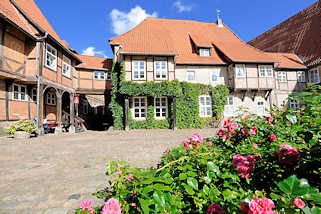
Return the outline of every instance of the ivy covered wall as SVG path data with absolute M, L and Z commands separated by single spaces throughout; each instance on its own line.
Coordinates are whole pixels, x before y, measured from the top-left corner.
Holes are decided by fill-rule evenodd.
M 176 97 L 176 124 L 177 128 L 201 128 L 215 122 L 215 120 L 220 118 L 224 109 L 229 91 L 227 86 L 219 85 L 215 87 L 208 85 L 184 82 L 180 82 L 176 80 L 170 81 L 155 82 L 151 81 L 142 83 L 138 83 L 131 81 L 124 81 L 124 66 L 121 64 L 114 64 L 112 75 L 112 98 L 110 104 L 110 108 L 113 114 L 114 124 L 114 129 L 124 129 L 124 123 L 125 97 L 130 98 L 134 96 L 147 96 L 147 116 L 146 120 L 134 120 L 131 114 L 130 107 L 128 112 L 129 118 L 129 129 L 143 129 L 166 128 L 173 128 L 173 97 Z M 154 97 L 168 97 L 168 118 L 160 120 L 154 118 Z M 212 117 L 208 118 L 201 118 L 199 115 L 199 95 L 211 95 L 212 99 Z

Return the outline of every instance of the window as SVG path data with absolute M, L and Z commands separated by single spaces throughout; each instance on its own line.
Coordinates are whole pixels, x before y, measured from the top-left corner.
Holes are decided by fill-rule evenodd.
M 205 57 L 211 56 L 210 55 L 210 49 L 208 48 L 200 48 L 199 51 L 200 56 Z
M 167 61 L 156 61 L 154 62 L 155 76 L 156 81 L 157 79 L 163 79 L 161 80 L 167 79 Z
M 141 61 L 135 60 L 132 62 L 132 70 L 133 80 L 145 80 L 146 78 L 146 70 L 145 61 Z
M 287 79 L 286 72 L 282 71 L 279 71 L 278 74 L 278 78 L 280 82 L 287 82 Z
M 94 108 L 94 114 L 97 115 L 98 113 L 98 107 L 96 105 Z
M 219 70 L 214 70 L 216 71 L 211 71 L 210 76 L 210 81 L 213 82 L 217 82 L 218 80 L 219 74 Z
M 55 71 L 57 71 L 57 50 L 50 45 L 48 44 L 46 44 L 46 64 L 45 62 L 46 67 L 47 67 Z
M 84 100 L 83 105 L 83 113 L 88 114 L 89 106 L 88 101 L 86 100 Z
M 303 71 L 298 71 L 297 74 L 298 82 L 306 82 L 305 72 Z
M 211 97 L 207 95 L 201 95 L 203 96 L 199 96 L 199 111 L 200 117 L 212 117 L 212 106 Z
M 102 115 L 105 115 L 105 106 L 103 104 L 102 109 Z
M 187 71 L 187 81 L 191 82 L 195 81 L 195 72 L 193 71 Z
M 246 77 L 246 74 L 245 65 L 235 65 L 235 72 L 236 78 L 241 78 Z
M 260 115 L 264 115 L 265 113 L 265 106 L 264 101 L 258 101 L 257 104 L 257 114 Z
M 103 71 L 95 71 L 93 75 L 94 75 L 94 80 L 105 80 L 105 72 Z
M 33 88 L 32 90 L 31 97 L 32 95 L 32 100 L 33 102 L 37 102 L 37 88 Z
M 13 100 L 25 101 L 26 99 L 26 86 L 19 85 L 13 84 Z
M 107 71 L 106 74 L 106 80 L 111 80 L 112 78 L 112 72 L 111 71 Z
M 167 97 L 159 97 L 161 98 L 156 98 L 154 99 L 155 113 L 155 118 L 159 119 L 163 119 L 167 118 L 168 110 Z
M 270 65 L 260 65 L 259 68 L 259 77 L 273 77 L 273 67 Z
M 233 96 L 228 96 L 227 99 L 227 103 L 224 108 L 224 116 L 234 116 L 235 112 L 234 111 L 234 100 Z
M 71 60 L 68 58 L 64 56 L 63 55 L 62 70 L 62 75 L 67 77 L 70 78 L 71 76 Z
M 290 109 L 297 110 L 299 109 L 299 105 L 297 101 L 293 99 L 289 99 L 288 104 L 288 106 Z
M 56 105 L 56 94 L 53 92 L 48 92 L 47 95 L 46 103 L 49 105 Z
M 309 71 L 309 79 L 311 83 L 320 83 L 319 73 L 317 69 L 315 70 L 313 70 Z
M 136 119 L 146 119 L 147 103 L 147 98 L 145 97 L 133 97 L 133 118 Z

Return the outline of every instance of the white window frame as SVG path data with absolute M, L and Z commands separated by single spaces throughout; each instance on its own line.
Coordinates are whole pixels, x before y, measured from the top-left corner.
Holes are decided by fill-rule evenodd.
M 32 101 L 36 103 L 37 101 L 37 89 L 35 86 L 33 89 L 32 87 L 31 96 Z
M 212 100 L 210 95 L 200 95 L 199 98 L 199 116 L 203 118 L 206 117 L 212 117 Z M 202 98 L 204 102 L 203 104 L 202 102 Z M 210 102 L 207 102 L 208 101 Z
M 158 60 L 154 61 L 154 76 L 155 80 L 166 80 L 168 75 L 167 62 L 166 60 Z M 160 63 L 160 67 L 158 70 L 157 67 L 157 63 Z M 157 77 L 158 75 L 158 71 L 160 76 L 158 77 Z M 163 68 L 163 65 L 165 65 L 165 68 Z
M 71 78 L 71 60 L 67 57 L 64 55 L 63 54 L 62 67 L 62 75 L 66 77 Z M 64 61 L 66 60 L 67 62 Z
M 263 100 L 259 100 L 258 102 L 257 100 L 257 114 L 260 115 L 265 115 L 265 102 Z
M 246 68 L 244 64 L 236 64 L 235 67 L 235 77 L 238 78 L 245 78 L 246 76 Z M 239 69 L 243 68 L 241 69 L 243 69 L 243 73 L 240 75 L 239 76 L 238 69 Z
M 309 73 L 309 82 L 311 83 L 313 83 L 317 84 L 315 83 L 320 83 L 320 77 L 319 72 L 317 68 L 316 68 L 312 70 L 311 70 L 307 73 Z
M 186 76 L 186 81 L 189 82 L 195 82 L 196 80 L 195 71 L 187 71 Z M 193 80 L 189 80 L 189 75 L 190 77 L 189 73 L 190 74 L 193 73 Z
M 271 65 L 259 65 L 258 67 L 259 73 L 259 77 L 273 78 L 271 77 L 273 77 L 273 66 Z
M 202 57 L 209 57 L 210 55 L 210 48 L 200 48 L 199 51 L 199 55 Z
M 106 74 L 106 80 L 112 80 L 112 71 L 107 71 Z
M 299 103 L 294 99 L 288 99 L 288 106 L 289 108 L 294 110 L 298 110 L 300 107 Z
M 46 95 L 46 103 L 47 105 L 56 106 L 56 100 L 57 98 L 55 93 L 50 91 L 48 91 Z
M 104 71 L 94 71 L 93 74 L 93 79 L 96 80 L 105 80 L 106 79 L 106 75 Z
M 210 82 L 213 83 L 217 83 L 219 81 L 220 71 L 219 69 L 211 71 L 210 72 Z M 216 80 L 213 80 L 214 75 L 216 78 Z
M 168 101 L 167 97 L 162 97 L 156 98 L 155 96 L 154 101 L 154 117 L 157 119 L 166 119 L 168 116 Z M 165 105 L 163 105 L 163 101 L 162 103 L 163 98 L 165 101 Z M 157 116 L 157 110 L 159 110 L 159 116 Z M 159 102 L 156 101 L 159 99 Z M 164 113 L 165 115 L 165 116 L 163 115 Z
M 235 104 L 234 96 L 230 95 L 227 98 L 227 103 L 224 107 L 224 116 L 234 116 L 235 114 L 235 107 L 234 102 Z M 231 101 L 233 102 L 230 102 Z
M 287 72 L 283 71 L 278 71 L 278 78 L 279 82 L 284 82 L 282 83 L 287 82 Z
M 134 120 L 145 120 L 147 117 L 147 97 L 145 96 L 140 96 L 138 97 L 133 97 L 132 100 L 132 115 Z M 138 106 L 135 106 L 135 99 L 136 99 L 140 100 L 138 102 Z M 138 110 L 138 117 L 136 117 L 135 110 Z M 145 105 L 143 107 L 142 104 L 142 100 L 144 100 Z M 145 114 L 144 115 L 144 116 L 141 115 Z
M 142 60 L 132 60 L 132 79 L 135 80 L 146 80 L 146 61 Z M 141 63 L 143 63 L 144 67 L 145 68 L 141 69 Z M 138 77 L 135 77 L 135 73 L 137 72 Z M 136 68 L 135 63 L 137 63 L 137 67 Z
M 12 87 L 12 99 L 18 101 L 26 101 L 27 99 L 27 87 L 23 85 L 13 84 Z M 16 92 L 15 92 L 14 88 L 15 90 L 15 86 L 18 87 L 18 91 Z M 18 97 L 19 98 L 15 98 L 15 93 L 17 93 Z M 24 94 L 24 99 L 22 99 L 22 94 Z M 24 93 L 22 92 L 22 88 L 24 88 Z
M 306 76 L 305 71 L 298 71 L 297 74 L 297 78 L 298 82 L 303 83 L 307 82 L 306 81 Z
M 58 65 L 57 60 L 58 62 L 57 55 L 57 49 L 53 48 L 50 44 L 46 43 L 46 55 L 45 66 L 55 71 L 57 71 L 57 63 Z M 48 56 L 51 57 L 55 58 L 53 60 L 53 64 L 51 65 L 47 65 L 48 60 Z M 53 53 L 49 50 L 47 49 L 53 49 L 51 50 L 55 53 Z

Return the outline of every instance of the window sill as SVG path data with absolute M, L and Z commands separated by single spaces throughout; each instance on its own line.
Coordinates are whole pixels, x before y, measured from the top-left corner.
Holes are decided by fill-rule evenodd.
M 45 64 L 45 67 L 54 72 L 57 72 L 57 66 L 56 69 L 52 69 L 54 68 L 48 66 L 48 65 Z
M 72 80 L 72 78 L 63 74 L 62 75 L 63 77 L 68 79 L 71 80 Z
M 50 104 L 46 103 L 46 105 L 52 106 L 56 106 L 56 104 Z

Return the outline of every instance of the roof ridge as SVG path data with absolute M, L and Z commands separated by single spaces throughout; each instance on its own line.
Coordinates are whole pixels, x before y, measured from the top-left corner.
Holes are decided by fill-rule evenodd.
M 112 61 L 112 58 L 104 57 L 96 56 L 92 56 L 81 54 L 75 54 L 79 56 L 89 57 L 102 58 L 107 59 L 111 59 Z

